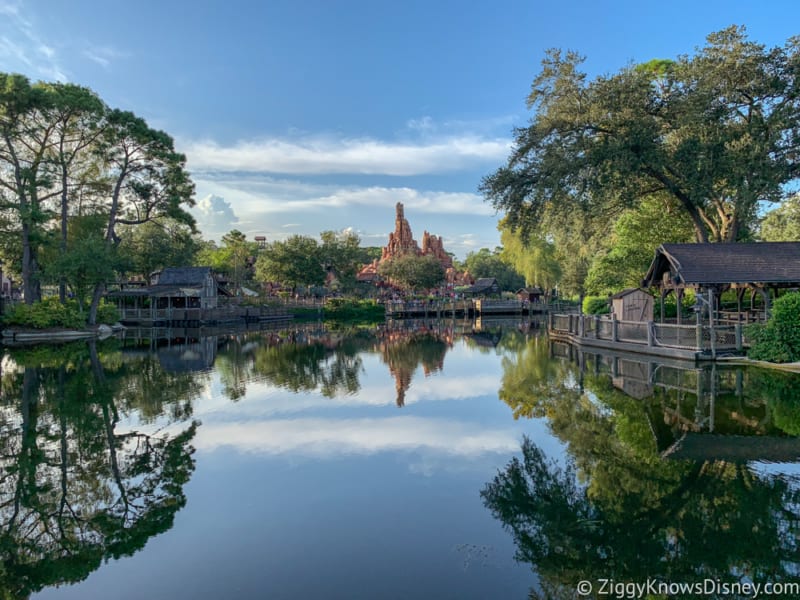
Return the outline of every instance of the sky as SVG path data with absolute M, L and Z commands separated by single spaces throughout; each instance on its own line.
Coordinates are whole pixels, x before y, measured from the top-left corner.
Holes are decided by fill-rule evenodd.
M 400 201 L 418 242 L 424 230 L 443 237 L 445 248 L 463 259 L 468 252 L 499 245 L 498 216 L 478 191 L 481 179 L 503 165 L 510 151 L 513 129 L 530 121 L 525 99 L 547 48 L 573 49 L 586 57 L 585 70 L 591 76 L 612 73 L 631 63 L 694 53 L 708 34 L 731 25 L 745 25 L 752 40 L 773 47 L 800 33 L 800 4 L 794 0 L 749 1 L 677 0 L 672 2 L 495 0 L 490 2 L 347 0 L 185 0 L 103 0 L 0 0 L 0 69 L 44 81 L 66 81 L 90 87 L 111 107 L 132 111 L 174 138 L 197 186 L 194 213 L 204 237 L 217 240 L 232 228 L 273 241 L 297 234 L 316 236 L 323 230 L 353 230 L 367 246 L 384 245 L 394 225 L 394 205 Z

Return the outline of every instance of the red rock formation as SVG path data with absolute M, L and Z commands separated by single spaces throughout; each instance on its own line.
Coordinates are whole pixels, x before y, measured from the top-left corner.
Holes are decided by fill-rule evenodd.
M 378 268 L 379 264 L 393 259 L 400 256 L 411 255 L 422 256 L 431 255 L 436 257 L 445 269 L 446 282 L 457 285 L 470 285 L 472 281 L 468 274 L 456 272 L 454 268 L 452 259 L 443 246 L 443 241 L 441 237 L 424 232 L 422 242 L 422 249 L 415 241 L 409 224 L 404 215 L 403 203 L 397 202 L 396 209 L 395 230 L 389 234 L 388 244 L 383 247 L 380 260 L 364 266 L 357 276 L 359 281 L 368 282 L 377 279 Z

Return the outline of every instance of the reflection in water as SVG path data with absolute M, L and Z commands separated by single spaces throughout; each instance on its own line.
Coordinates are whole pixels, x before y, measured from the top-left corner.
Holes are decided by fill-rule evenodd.
M 531 563 L 540 577 L 540 587 L 532 597 L 573 597 L 577 581 L 604 579 L 639 583 L 651 578 L 666 581 L 786 581 L 800 573 L 800 480 L 794 476 L 768 476 L 746 460 L 777 458 L 799 460 L 797 440 L 786 435 L 798 433 L 798 376 L 736 368 L 690 366 L 578 352 L 534 338 L 505 362 L 500 398 L 510 406 L 515 417 L 546 417 L 551 431 L 566 444 L 568 456 L 564 467 L 546 457 L 531 439 L 523 441 L 521 458 L 514 458 L 480 493 L 488 510 L 514 535 L 520 560 Z
M 10 351 L 0 373 L 0 561 L 0 598 L 24 598 L 46 586 L 81 581 L 107 559 L 130 555 L 144 547 L 148 539 L 169 529 L 178 510 L 186 503 L 183 488 L 194 468 L 191 442 L 198 424 L 188 422 L 192 400 L 203 382 L 194 374 L 167 372 L 153 356 L 133 357 L 122 355 L 115 339 L 100 344 L 82 342 L 56 347 Z M 172 435 L 146 433 L 139 427 L 120 425 L 123 420 L 146 423 L 162 417 L 183 427 L 174 427 Z

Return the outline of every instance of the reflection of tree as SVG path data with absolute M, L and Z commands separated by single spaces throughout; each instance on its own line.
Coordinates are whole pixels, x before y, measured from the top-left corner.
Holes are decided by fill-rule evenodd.
M 143 415 L 135 403 L 139 396 L 130 393 L 134 373 L 143 373 L 142 365 L 153 365 L 154 359 L 143 359 L 135 367 L 122 360 L 113 343 L 99 348 L 92 343 L 67 346 L 53 351 L 13 352 L 15 367 L 3 371 L 0 421 L 0 598 L 24 598 L 46 586 L 81 581 L 106 559 L 130 555 L 143 547 L 149 538 L 169 529 L 178 510 L 186 503 L 182 488 L 195 468 L 190 444 L 198 424 L 187 424 L 173 433 L 157 435 L 120 427 L 121 420 Z M 184 395 L 196 391 L 181 378 L 176 382 L 159 373 L 161 408 L 175 419 L 171 406 L 192 401 Z M 150 402 L 143 407 L 151 411 L 156 405 Z M 145 420 L 159 415 L 150 413 Z
M 608 377 L 582 374 L 575 363 L 549 360 L 544 346 L 531 342 L 515 361 L 506 362 L 501 395 L 518 416 L 547 417 L 551 431 L 567 445 L 568 459 L 563 467 L 551 461 L 527 438 L 522 445 L 522 457 L 513 459 L 481 492 L 484 503 L 515 537 L 519 558 L 532 564 L 542 578 L 542 593 L 551 597 L 571 597 L 576 582 L 583 579 L 613 578 L 618 581 L 641 581 L 658 578 L 668 581 L 701 581 L 706 578 L 730 581 L 745 576 L 758 581 L 792 579 L 800 568 L 798 536 L 800 532 L 800 480 L 759 475 L 745 464 L 662 460 L 652 426 L 664 413 L 659 399 L 636 400 L 613 387 Z
M 253 371 L 254 375 L 265 380 L 274 385 L 286 388 L 294 392 L 318 390 L 326 397 L 333 397 L 339 394 L 352 394 L 360 390 L 359 373 L 363 371 L 363 364 L 359 353 L 373 343 L 370 335 L 340 335 L 326 332 L 312 336 L 305 334 L 292 333 L 286 338 L 279 338 L 276 343 L 259 347 L 255 352 Z

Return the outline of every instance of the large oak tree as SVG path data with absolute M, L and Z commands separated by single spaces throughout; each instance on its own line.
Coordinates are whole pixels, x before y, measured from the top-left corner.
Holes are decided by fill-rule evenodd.
M 800 130 L 800 100 L 797 81 L 800 70 L 799 38 L 792 38 L 782 47 L 768 48 L 747 39 L 744 27 L 732 27 L 708 36 L 706 45 L 691 56 L 626 67 L 612 74 L 590 79 L 579 69 L 583 59 L 575 52 L 549 51 L 533 83 L 527 105 L 535 111 L 529 126 L 516 129 L 516 143 L 507 164 L 483 180 L 482 191 L 497 209 L 506 212 L 509 224 L 526 232 L 536 229 L 545 213 L 584 211 L 595 217 L 612 218 L 621 209 L 633 207 L 656 193 L 668 195 L 689 215 L 697 241 L 737 241 L 755 222 L 758 203 L 782 201 L 786 184 L 797 179 Z

